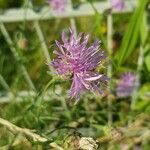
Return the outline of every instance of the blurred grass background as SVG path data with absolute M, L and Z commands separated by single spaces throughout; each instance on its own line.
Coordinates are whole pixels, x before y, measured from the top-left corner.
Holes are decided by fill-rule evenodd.
M 67 91 L 71 82 L 67 83 L 59 80 L 54 80 L 49 88 L 51 92 L 48 96 L 47 101 L 42 100 L 44 96 L 31 97 L 30 95 L 19 102 L 14 98 L 10 103 L 4 103 L 0 104 L 0 116 L 20 127 L 24 128 L 35 129 L 39 135 L 46 137 L 46 138 L 59 144 L 67 150 L 75 149 L 75 140 L 80 136 L 89 136 L 99 140 L 99 149 L 119 150 L 132 149 L 150 150 L 150 146 L 150 75 L 150 39 L 149 35 L 150 31 L 150 26 L 148 18 L 149 14 L 148 5 L 148 1 L 139 0 L 139 4 L 136 10 L 132 13 L 125 14 L 125 13 L 113 15 L 113 23 L 114 27 L 113 34 L 113 47 L 112 59 L 111 61 L 113 69 L 111 83 L 112 81 L 112 94 L 108 90 L 105 97 L 100 97 L 87 93 L 80 101 L 77 105 L 73 105 L 71 101 L 67 96 Z M 11 23 L 5 24 L 14 43 L 14 45 L 21 59 L 17 62 L 11 51 L 2 34 L 0 32 L 0 73 L 5 79 L 13 93 L 17 93 L 23 90 L 29 90 L 28 86 L 23 76 L 19 67 L 20 63 L 24 64 L 38 92 L 41 91 L 52 78 L 52 76 L 47 73 L 48 69 L 39 40 L 35 31 L 34 22 L 25 22 Z M 102 40 L 102 45 L 103 49 L 107 50 L 107 14 L 96 14 L 93 16 L 81 17 L 75 18 L 76 26 L 78 32 L 85 32 L 91 34 L 90 40 L 98 38 Z M 13 134 L 3 126 L 0 126 L 0 149 L 12 149 L 16 150 L 31 149 L 50 149 L 47 143 L 33 142 L 33 140 L 19 134 Z M 131 71 L 138 73 L 140 77 L 140 86 L 136 94 L 138 95 L 133 108 L 131 108 L 132 98 L 127 98 L 121 99 L 116 97 L 114 93 L 115 90 L 113 85 L 123 72 L 126 72 Z M 42 29 L 47 44 L 49 48 L 49 52 L 52 58 L 53 56 L 52 52 L 55 48 L 55 40 L 60 38 L 61 32 L 69 27 L 70 27 L 70 20 L 67 18 L 63 19 L 53 19 L 46 21 L 40 21 L 40 25 Z M 15 1 L 17 0 L 0 0 L 0 5 L 1 13 L 10 8 L 24 7 L 24 0 Z M 45 1 L 41 0 L 33 0 L 33 5 L 35 9 L 47 5 Z M 140 49 L 142 45 L 143 52 L 143 63 L 141 68 L 139 68 L 138 60 L 140 56 Z M 108 124 L 108 112 L 111 112 L 113 122 L 110 127 Z M 83 2 L 74 0 L 72 5 L 76 8 Z M 1 96 L 7 92 L 0 83 Z M 111 109 L 108 105 L 108 100 L 111 101 Z M 18 144 L 13 144 L 17 141 L 22 141 Z M 107 67 L 103 69 L 106 71 Z

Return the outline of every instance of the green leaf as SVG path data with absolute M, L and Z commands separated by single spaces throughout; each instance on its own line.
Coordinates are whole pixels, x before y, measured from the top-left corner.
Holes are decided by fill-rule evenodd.
M 120 50 L 116 53 L 115 59 L 117 60 L 118 64 L 119 67 L 122 63 L 123 64 L 133 51 L 137 43 L 138 38 L 139 36 L 140 26 L 142 21 L 145 8 L 146 4 L 147 4 L 148 0 L 139 0 L 138 6 L 137 7 L 134 12 L 133 16 L 132 16 L 127 30 L 124 36 L 121 46 Z
M 149 72 L 150 70 L 150 54 L 146 56 L 145 59 L 145 63 L 148 70 Z
M 141 37 L 142 45 L 145 45 L 146 39 L 147 41 L 148 33 L 148 29 L 147 18 L 146 11 L 143 15 L 142 20 L 140 27 L 140 33 Z
M 149 32 L 148 31 L 147 16 L 146 11 L 143 15 L 143 18 L 141 23 L 140 32 L 142 45 L 144 49 L 144 58 L 145 64 L 148 70 L 149 72 L 150 70 L 150 45 L 148 41 L 147 43 L 148 35 Z

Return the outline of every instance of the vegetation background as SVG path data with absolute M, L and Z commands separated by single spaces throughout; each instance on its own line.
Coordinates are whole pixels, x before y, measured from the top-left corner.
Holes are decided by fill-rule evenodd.
M 5 26 L 8 31 L 13 42 L 11 46 L 15 48 L 18 55 L 17 59 L 13 54 L 1 31 L 0 34 L 0 117 L 9 121 L 4 123 L 0 118 L 0 150 L 17 150 L 36 149 L 40 150 L 57 149 L 67 149 L 65 150 L 79 149 L 79 142 L 82 137 L 91 137 L 96 140 L 99 147 L 92 149 L 125 150 L 150 150 L 150 35 L 150 2 L 147 0 L 137 0 L 137 6 L 132 13 L 122 13 L 112 14 L 108 12 L 99 15 L 96 10 L 94 16 L 78 17 L 74 18 L 76 26 L 77 32 L 91 33 L 90 42 L 98 37 L 102 42 L 103 49 L 108 50 L 109 59 L 104 67 L 98 69 L 101 71 L 107 73 L 107 66 L 111 66 L 112 70 L 109 72 L 111 79 L 109 86 L 105 93 L 104 97 L 97 96 L 87 92 L 75 106 L 74 101 L 69 99 L 67 92 L 70 86 L 70 81 L 64 81 L 57 77 L 49 74 L 49 69 L 46 64 L 46 60 L 43 54 L 41 43 L 38 38 L 33 21 L 27 22 L 25 19 L 24 22 L 5 23 Z M 40 25 L 44 35 L 46 44 L 49 49 L 49 53 L 52 59 L 54 56 L 52 52 L 55 48 L 55 39 L 59 40 L 63 29 L 67 32 L 70 25 L 70 18 L 65 18 L 61 19 L 53 18 L 49 20 L 40 21 Z M 139 77 L 140 85 L 131 97 L 125 98 L 118 98 L 115 93 L 116 83 L 123 72 L 133 72 Z M 24 8 L 28 2 L 27 0 L 0 0 L 0 15 L 3 15 L 7 9 L 14 8 Z M 24 65 L 35 86 L 37 93 L 36 95 L 29 94 L 26 96 L 18 96 L 21 91 L 30 91 L 28 84 L 24 78 L 21 67 Z M 112 47 L 111 52 L 108 48 L 108 15 L 112 15 L 113 19 Z M 49 5 L 43 0 L 32 0 L 33 10 L 37 12 L 43 7 Z M 77 0 L 73 0 L 73 9 L 77 9 L 86 2 L 92 4 L 97 0 L 89 0 L 85 1 Z M 29 132 L 37 134 L 47 140 L 44 142 L 27 133 L 23 128 L 30 129 Z M 8 92 L 14 95 L 9 102 L 1 102 L 4 96 L 8 96 Z M 3 78 L 9 86 L 5 85 Z M 10 122 L 17 126 L 9 124 Z

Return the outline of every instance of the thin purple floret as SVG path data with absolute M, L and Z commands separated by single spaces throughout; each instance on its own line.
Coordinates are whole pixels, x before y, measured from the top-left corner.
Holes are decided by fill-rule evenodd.
M 102 92 L 99 87 L 103 83 L 107 83 L 108 79 L 106 76 L 95 71 L 96 68 L 103 63 L 103 62 L 106 58 L 105 52 L 100 49 L 100 41 L 96 41 L 89 47 L 87 47 L 88 42 L 89 38 L 89 35 L 83 35 L 81 32 L 76 39 L 74 33 L 70 28 L 70 38 L 67 38 L 66 33 L 62 31 L 62 43 L 56 40 L 56 44 L 58 48 L 59 49 L 53 52 L 58 56 L 51 63 L 54 68 L 58 74 L 66 79 L 68 78 L 70 79 L 71 78 L 73 82 L 72 83 L 69 93 L 70 97 L 73 98 L 79 99 L 81 95 L 87 91 L 87 90 L 101 94 L 102 94 Z

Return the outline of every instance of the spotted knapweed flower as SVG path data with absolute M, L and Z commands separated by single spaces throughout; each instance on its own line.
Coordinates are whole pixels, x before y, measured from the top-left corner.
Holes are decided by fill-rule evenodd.
M 48 0 L 49 5 L 50 5 L 53 10 L 59 12 L 63 12 L 65 9 L 67 4 L 67 0 Z
M 100 50 L 100 41 L 96 40 L 90 47 L 87 47 L 88 39 L 89 39 L 89 35 L 83 35 L 83 33 L 80 33 L 76 38 L 73 31 L 73 30 L 70 29 L 70 38 L 67 38 L 66 33 L 62 31 L 62 43 L 56 41 L 56 44 L 58 48 L 59 49 L 53 52 L 58 56 L 52 61 L 52 63 L 51 64 L 59 75 L 60 75 L 66 79 L 72 79 L 72 83 L 71 88 L 69 92 L 70 97 L 73 98 L 73 97 L 79 100 L 80 96 L 86 91 L 88 90 L 102 94 L 102 92 L 99 88 L 99 85 L 100 86 L 108 81 L 108 78 L 102 74 L 100 74 L 94 70 L 105 60 L 106 56 L 104 52 L 105 51 Z
M 121 11 L 125 8 L 125 4 L 124 0 L 111 0 L 111 6 L 113 10 L 117 11 Z
M 117 86 L 116 93 L 118 97 L 123 98 L 128 97 L 132 95 L 136 87 L 138 86 L 137 81 L 136 75 L 130 72 L 123 74 L 121 77 L 120 81 L 119 81 Z

